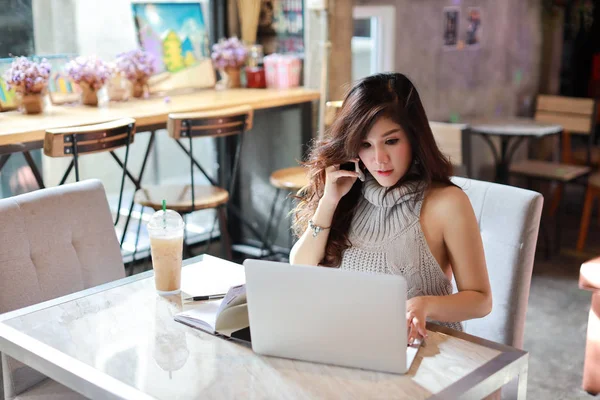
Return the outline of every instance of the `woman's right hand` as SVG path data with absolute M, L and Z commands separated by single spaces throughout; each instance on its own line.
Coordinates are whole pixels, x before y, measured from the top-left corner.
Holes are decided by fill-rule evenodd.
M 323 199 L 332 204 L 337 204 L 343 196 L 345 196 L 349 191 L 358 178 L 358 173 L 354 171 L 341 170 L 339 164 L 326 168 L 326 179 Z M 359 160 L 351 160 L 355 162 Z

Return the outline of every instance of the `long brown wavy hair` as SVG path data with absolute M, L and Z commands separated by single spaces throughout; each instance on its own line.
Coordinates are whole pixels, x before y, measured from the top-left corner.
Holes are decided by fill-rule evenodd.
M 294 233 L 299 236 L 304 233 L 313 215 L 324 192 L 325 178 L 325 169 L 330 166 L 343 163 L 357 156 L 362 143 L 378 118 L 387 117 L 400 125 L 406 134 L 411 145 L 413 158 L 411 168 L 390 190 L 412 182 L 418 184 L 419 190 L 425 190 L 434 182 L 451 185 L 452 166 L 448 159 L 440 152 L 433 136 L 427 117 L 416 89 L 412 83 L 405 75 L 398 73 L 385 73 L 369 76 L 359 81 L 348 91 L 336 118 L 324 136 L 324 140 L 315 142 L 312 146 L 308 160 L 303 164 L 307 167 L 310 179 L 309 184 L 298 195 L 299 203 L 293 212 L 295 216 L 293 226 Z M 349 243 L 348 234 L 355 208 L 362 194 L 362 183 L 358 179 L 349 192 L 340 201 L 334 214 L 324 257 L 319 264 L 336 268 L 341 263 L 342 252 L 353 244 Z

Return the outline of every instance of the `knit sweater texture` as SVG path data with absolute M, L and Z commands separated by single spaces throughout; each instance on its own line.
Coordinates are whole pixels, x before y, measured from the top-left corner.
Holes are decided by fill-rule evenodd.
M 417 182 L 412 182 L 386 192 L 387 188 L 380 186 L 372 176 L 367 175 L 367 179 L 363 186 L 362 195 L 355 210 L 349 233 L 350 246 L 342 255 L 340 269 L 366 272 L 403 275 L 407 284 L 407 299 L 417 296 L 440 296 L 453 294 L 453 286 L 430 251 L 420 224 L 420 213 L 424 196 L 424 184 Z M 458 322 L 451 323 L 432 321 L 439 324 L 462 331 L 462 324 Z

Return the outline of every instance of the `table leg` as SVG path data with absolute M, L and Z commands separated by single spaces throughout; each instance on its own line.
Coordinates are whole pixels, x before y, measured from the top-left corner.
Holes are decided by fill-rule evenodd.
M 488 145 L 492 153 L 494 159 L 495 167 L 495 181 L 500 182 L 503 178 L 505 174 L 505 166 L 501 165 L 503 157 L 500 156 L 495 146 L 490 137 L 484 134 L 478 134 Z
M 480 134 L 481 138 L 487 143 L 491 150 L 493 155 L 496 167 L 495 168 L 495 182 L 503 184 L 508 184 L 509 176 L 509 169 L 510 163 L 515 152 L 526 137 L 520 136 L 500 136 L 500 155 L 491 139 L 486 134 Z
M 40 189 L 45 188 L 42 177 L 38 168 L 29 151 L 25 150 L 22 153 L 35 178 L 38 185 Z M 4 167 L 10 157 L 12 153 L 4 154 L 0 157 L 0 171 Z
M 520 400 L 526 400 L 527 390 L 528 368 L 528 363 L 525 363 L 520 372 L 518 378 L 518 384 L 517 399 Z
M 312 102 L 305 102 L 300 105 L 301 113 L 301 132 L 302 150 L 301 159 L 306 161 L 308 153 L 313 136 L 313 106 Z
M 504 184 L 508 183 L 509 167 L 507 158 L 507 154 L 510 137 L 500 137 L 501 145 L 500 158 L 497 164 L 496 169 L 496 182 Z
M 23 154 L 36 180 L 40 189 L 41 189 L 45 188 L 42 177 L 29 151 L 24 151 Z
M 10 158 L 11 154 L 5 154 L 0 157 L 0 172 L 8 160 Z
M 151 133 L 140 171 L 138 176 L 137 183 L 134 180 L 134 184 L 136 187 L 136 191 L 140 188 L 144 173 L 151 150 L 152 150 L 156 132 L 153 130 Z M 128 213 L 120 242 L 122 248 L 124 241 L 127 231 L 134 205 L 134 201 L 135 191 L 133 197 L 132 197 Z M 140 216 L 140 225 L 141 223 L 141 219 L 143 216 L 143 207 Z M 139 234 L 139 224 L 138 226 L 138 236 Z M 132 180 L 133 182 L 133 177 L 130 177 Z M 121 212 L 118 209 L 117 212 Z M 136 248 L 134 251 L 138 250 Z

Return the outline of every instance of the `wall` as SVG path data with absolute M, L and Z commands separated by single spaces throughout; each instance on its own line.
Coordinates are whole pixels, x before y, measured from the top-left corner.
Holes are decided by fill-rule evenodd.
M 0 58 L 8 57 L 11 55 L 29 55 L 33 53 L 33 22 L 31 0 L 5 0 L 0 3 L 2 10 L 0 13 Z
M 541 46 L 542 36 L 540 0 L 356 0 L 354 4 L 369 5 L 394 5 L 396 9 L 396 71 L 404 73 L 414 82 L 420 94 L 429 118 L 433 120 L 446 121 L 456 116 L 462 120 L 482 116 L 501 116 L 514 115 L 526 111 L 539 87 Z M 481 6 L 483 31 L 479 49 L 443 50 L 443 10 L 444 6 L 457 6 L 461 9 L 459 33 L 462 38 L 466 28 L 466 14 L 468 6 Z M 474 178 L 491 178 L 490 155 L 485 151 L 476 151 L 486 145 L 476 137 L 472 143 L 474 150 Z
M 516 112 L 517 95 L 521 93 L 534 94 L 538 88 L 541 40 L 541 14 L 539 0 L 453 0 L 428 0 L 424 1 L 406 0 L 362 0 L 357 4 L 391 4 L 396 6 L 397 24 L 396 70 L 407 74 L 415 83 L 432 119 L 448 119 L 453 112 L 465 117 L 486 114 L 512 115 Z M 466 12 L 468 6 L 477 6 L 482 8 L 482 43 L 478 50 L 443 50 L 443 6 L 458 5 L 461 9 L 459 31 L 462 35 L 466 28 Z M 519 70 L 522 79 L 519 86 L 516 82 Z

